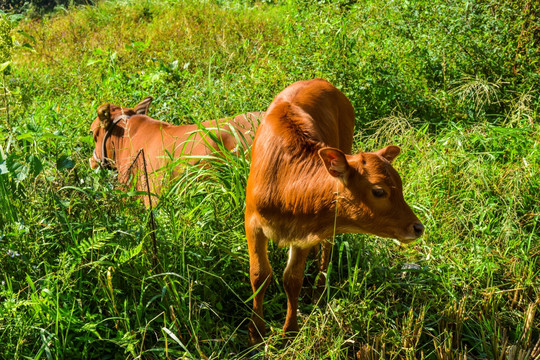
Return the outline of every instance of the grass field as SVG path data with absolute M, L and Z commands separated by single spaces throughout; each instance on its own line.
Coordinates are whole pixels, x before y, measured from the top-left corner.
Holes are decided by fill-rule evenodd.
M 403 148 L 394 165 L 403 178 L 405 198 L 426 227 L 426 234 L 410 247 L 369 235 L 337 235 L 324 300 L 317 306 L 312 305 L 310 287 L 314 282 L 315 264 L 309 264 L 300 306 L 301 331 L 287 343 L 281 333 L 287 303 L 280 276 L 287 258 L 286 249 L 269 246 L 275 275 L 264 299 L 268 336 L 257 358 L 305 359 L 540 359 L 540 119 L 540 8 L 536 1 L 496 0 L 444 1 L 324 1 L 292 0 L 281 3 L 232 0 L 200 1 L 104 0 L 92 5 L 61 7 L 36 19 L 35 12 L 3 15 L 0 30 L 0 60 L 12 63 L 1 71 L 0 114 L 0 359 L 177 359 L 234 359 L 248 356 L 247 329 L 251 309 L 248 256 L 243 225 L 244 193 L 250 163 L 243 155 L 232 155 L 208 168 L 189 167 L 167 187 L 155 211 L 159 266 L 152 267 L 150 214 L 132 192 L 119 191 L 114 173 L 87 167 L 94 145 L 88 129 L 101 102 L 132 107 L 149 94 L 155 98 L 149 115 L 177 125 L 266 109 L 276 94 L 294 81 L 319 77 L 329 80 L 348 96 L 356 111 L 355 150 L 368 152 L 393 143 Z M 13 47 L 4 35 L 7 23 L 12 27 Z

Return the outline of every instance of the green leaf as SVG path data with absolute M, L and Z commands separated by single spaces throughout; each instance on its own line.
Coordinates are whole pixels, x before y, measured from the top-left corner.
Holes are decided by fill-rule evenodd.
M 31 133 L 24 133 L 26 134 L 22 134 L 18 136 L 17 135 L 17 140 L 24 140 L 33 138 L 33 134 Z
M 180 340 L 172 331 L 165 327 L 162 327 L 162 330 L 172 339 L 179 345 L 187 352 L 189 353 L 189 351 L 185 346 Z
M 0 175 L 8 174 L 9 172 L 6 161 L 5 160 L 1 162 L 0 163 Z
M 8 172 L 11 176 L 13 178 L 19 183 L 25 180 L 29 173 L 29 169 L 27 165 L 20 162 L 16 160 L 16 156 L 9 156 L 6 162 Z
M 120 256 L 119 260 L 119 264 L 122 264 L 133 258 L 138 255 L 141 251 L 142 250 L 143 242 L 140 242 L 137 246 L 133 248 L 126 251 L 122 251 L 122 253 Z
M 22 35 L 26 38 L 30 40 L 32 43 L 36 43 L 36 41 L 34 37 L 30 34 L 29 34 L 23 30 L 17 30 L 17 34 L 18 33 Z
M 58 170 L 63 170 L 70 169 L 74 168 L 75 164 L 73 160 L 66 155 L 61 155 L 57 160 L 56 164 Z
M 21 47 L 26 49 L 30 51 L 35 53 L 35 50 L 33 46 L 28 43 L 25 42 Z
M 43 170 L 43 166 L 41 161 L 40 158 L 34 155 L 30 155 L 27 160 L 29 165 L 30 165 L 30 171 L 32 175 L 37 176 Z
M 103 59 L 89 59 L 86 64 L 86 66 L 91 66 L 95 64 L 99 64 L 104 62 Z
M 64 139 L 64 136 L 54 134 L 50 133 L 45 133 L 39 138 L 42 139 Z
M 6 61 L 8 62 L 5 62 L 1 64 L 0 65 L 0 72 L 3 72 L 11 63 L 11 61 Z

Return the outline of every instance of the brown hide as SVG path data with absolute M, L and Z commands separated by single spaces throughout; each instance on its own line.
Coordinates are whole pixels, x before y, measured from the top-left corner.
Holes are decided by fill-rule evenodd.
M 224 148 L 230 151 L 234 151 L 246 149 L 251 145 L 254 133 L 262 114 L 258 112 L 246 113 L 235 117 L 202 122 L 200 127 L 195 124 L 175 126 L 165 122 L 153 119 L 146 114 L 152 98 L 148 97 L 134 108 L 122 108 L 115 105 L 106 104 L 98 107 L 98 116 L 91 125 L 95 144 L 94 156 L 89 159 L 91 168 L 97 168 L 104 158 L 102 147 L 106 132 L 110 130 L 110 135 L 106 140 L 106 162 L 119 171 L 119 181 L 126 183 L 134 169 L 141 172 L 142 160 L 138 158 L 136 164 L 132 164 L 140 149 L 144 149 L 151 191 L 159 194 L 163 175 L 161 169 L 180 158 L 190 156 L 190 162 L 194 164 L 199 161 L 198 157 L 202 157 L 220 151 Z M 145 190 L 138 181 L 138 190 Z M 242 146 L 238 146 L 237 137 L 242 141 Z M 214 138 L 207 133 L 215 134 Z M 130 174 L 126 173 L 131 168 Z
M 252 162 L 247 185 L 245 223 L 250 259 L 250 276 L 254 297 L 252 321 L 249 328 L 250 342 L 255 344 L 261 341 L 265 333 L 263 314 L 263 298 L 272 274 L 267 253 L 267 245 L 269 238 L 281 246 L 290 246 L 289 260 L 283 275 L 284 286 L 288 300 L 287 313 L 284 332 L 298 331 L 297 314 L 298 296 L 302 285 L 306 256 L 315 245 L 322 244 L 323 248 L 319 268 L 323 285 L 330 249 L 328 238 L 337 233 L 369 233 L 408 242 L 417 238 L 423 233 L 423 226 L 403 199 L 401 179 L 390 163 L 399 153 L 399 147 L 391 145 L 376 152 L 351 155 L 354 125 L 354 111 L 347 97 L 325 80 L 297 81 L 277 95 L 267 111 L 257 131 L 252 149 Z

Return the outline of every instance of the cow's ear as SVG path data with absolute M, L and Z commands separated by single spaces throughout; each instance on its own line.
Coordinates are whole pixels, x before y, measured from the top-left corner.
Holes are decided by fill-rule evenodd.
M 100 106 L 99 107 L 97 111 L 99 120 L 100 120 L 100 126 L 105 129 L 109 127 L 112 122 L 111 117 L 111 108 L 110 104 L 107 103 Z
M 335 177 L 340 178 L 345 181 L 345 180 L 350 168 L 345 155 L 341 150 L 334 148 L 326 147 L 319 150 L 318 153 L 324 164 L 327 171 L 331 176 Z
M 137 105 L 134 110 L 135 110 L 136 114 L 143 115 L 147 115 L 149 107 L 153 99 L 151 96 L 149 96 L 144 99 L 138 104 Z
M 376 154 L 377 154 L 389 161 L 390 163 L 399 155 L 400 151 L 401 151 L 399 147 L 395 145 L 390 145 L 376 152 Z

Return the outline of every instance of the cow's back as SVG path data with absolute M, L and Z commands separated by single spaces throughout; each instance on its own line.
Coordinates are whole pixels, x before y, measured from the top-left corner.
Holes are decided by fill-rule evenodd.
M 319 179 L 326 178 L 323 168 L 319 167 L 318 149 L 327 146 L 338 148 L 347 153 L 351 153 L 354 127 L 354 110 L 348 99 L 340 91 L 325 80 L 316 79 L 294 83 L 283 91 L 274 99 L 257 131 L 252 148 L 252 162 L 246 190 L 246 199 L 247 213 L 281 217 L 284 213 L 297 214 L 308 214 L 317 211 L 326 205 L 327 199 L 322 199 L 317 189 Z
M 292 142 L 297 142 L 300 138 L 295 139 L 291 137 L 305 134 L 326 145 L 338 148 L 347 153 L 351 153 L 352 147 L 354 124 L 354 109 L 346 96 L 326 80 L 316 79 L 296 82 L 285 89 L 275 98 L 268 110 L 265 120 L 272 123 L 271 128 L 276 131 L 275 135 L 280 136 Z M 295 132 L 286 134 L 292 128 L 298 128 Z M 268 136 L 261 131 L 261 137 Z
M 230 118 L 224 118 L 217 120 L 213 120 L 201 123 L 202 127 L 208 129 L 214 134 L 221 144 L 217 144 L 213 139 L 208 139 L 211 140 L 210 144 L 214 150 L 220 151 L 220 145 L 228 151 L 236 151 L 240 142 L 243 149 L 247 149 L 252 145 L 255 132 L 264 113 L 260 112 L 250 112 Z
M 192 163 L 198 162 L 197 157 L 210 155 L 215 151 L 221 151 L 222 147 L 230 152 L 238 145 L 237 137 L 243 144 L 245 149 L 252 144 L 253 134 L 258 125 L 261 113 L 247 113 L 231 118 L 216 120 L 205 121 L 200 124 L 173 125 L 144 116 L 135 116 L 130 119 L 129 135 L 130 141 L 130 148 L 132 152 L 144 147 L 146 155 L 149 160 L 149 170 L 153 171 L 163 168 L 173 159 L 177 159 L 187 155 L 193 158 Z M 215 136 L 208 136 L 210 132 Z M 219 140 L 220 145 L 214 140 Z
M 354 109 L 345 95 L 325 80 L 316 79 L 314 80 L 296 82 L 281 92 L 270 105 L 256 133 L 251 153 L 252 161 L 247 187 L 247 206 L 264 207 L 277 207 L 285 209 L 291 206 L 296 208 L 317 205 L 315 200 L 310 199 L 306 189 L 302 190 L 302 180 L 310 179 L 315 175 L 312 171 L 321 171 L 310 168 L 319 162 L 317 151 L 321 148 L 327 146 L 338 148 L 347 153 L 351 153 L 354 127 Z M 316 186 L 316 180 L 309 182 L 310 186 Z

